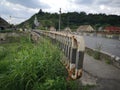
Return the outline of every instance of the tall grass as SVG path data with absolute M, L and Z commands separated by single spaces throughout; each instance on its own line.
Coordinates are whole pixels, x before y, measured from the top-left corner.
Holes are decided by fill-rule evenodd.
M 67 72 L 63 65 L 61 64 L 60 60 L 62 55 L 58 49 L 54 46 L 51 44 L 49 40 L 41 39 L 39 40 L 41 40 L 38 44 L 34 44 L 30 41 L 29 37 L 24 36 L 20 38 L 19 37 L 19 42 L 13 42 L 12 40 L 12 43 L 1 45 L 0 50 L 0 90 L 66 90 L 68 85 L 67 84 L 66 78 L 67 76 Z M 14 40 L 16 41 L 16 39 Z M 7 53 L 6 51 L 7 49 Z

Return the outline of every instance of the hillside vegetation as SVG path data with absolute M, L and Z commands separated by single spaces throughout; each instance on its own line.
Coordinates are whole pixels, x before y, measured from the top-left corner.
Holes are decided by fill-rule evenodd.
M 2 18 L 0 16 L 0 29 L 8 28 L 10 25 L 9 23 Z
M 107 26 L 120 26 L 120 16 L 116 15 L 112 15 L 100 14 L 87 14 L 84 12 L 69 12 L 67 13 L 62 13 L 61 16 L 61 28 L 63 29 L 68 26 L 72 29 L 75 29 L 79 27 L 77 26 L 88 24 L 92 25 L 96 30 L 99 27 L 104 26 L 102 27 Z M 40 11 L 34 15 L 29 19 L 19 25 L 19 27 L 23 27 L 30 28 L 34 27 L 34 21 L 35 15 L 40 23 L 40 27 L 39 28 L 45 29 L 46 27 L 49 28 L 50 26 L 54 26 L 57 30 L 58 29 L 59 15 L 58 13 L 53 13 L 43 12 L 40 8 Z

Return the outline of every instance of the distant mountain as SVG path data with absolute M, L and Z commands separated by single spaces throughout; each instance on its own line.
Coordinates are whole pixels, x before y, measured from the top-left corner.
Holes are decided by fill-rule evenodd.
M 2 18 L 0 16 L 0 29 L 4 29 L 9 27 L 10 26 L 9 23 Z
M 61 16 L 61 29 L 65 29 L 64 28 L 69 26 L 72 29 L 76 29 L 81 25 L 91 25 L 96 29 L 100 28 L 98 27 L 113 26 L 120 26 L 120 16 L 116 15 L 112 15 L 100 14 L 87 14 L 84 12 L 70 12 L 66 13 L 62 13 Z M 43 12 L 40 8 L 40 11 L 34 15 L 29 19 L 24 22 L 22 22 L 22 23 L 18 25 L 18 27 L 29 28 L 34 28 L 34 20 L 36 16 L 38 20 L 40 26 L 37 28 L 44 29 L 48 28 L 52 26 L 53 26 L 57 29 L 58 29 L 59 21 L 59 14 L 57 13 L 53 13 Z

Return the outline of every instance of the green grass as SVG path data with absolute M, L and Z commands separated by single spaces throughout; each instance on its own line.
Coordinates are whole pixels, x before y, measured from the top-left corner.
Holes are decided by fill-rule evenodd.
M 12 41 L 11 43 L 5 44 L 0 45 L 0 90 L 66 90 L 67 88 L 67 83 L 66 78 L 67 76 L 67 72 L 65 68 L 60 61 L 60 60 L 62 57 L 62 55 L 60 51 L 59 51 L 57 47 L 52 45 L 49 40 L 41 39 L 39 40 L 41 40 L 38 44 L 34 44 L 30 41 L 29 37 L 22 36 L 21 38 L 18 38 L 18 41 L 15 37 L 15 42 Z
M 111 64 L 112 63 L 111 60 L 107 59 L 105 59 L 105 61 L 107 64 Z
M 9 43 L 3 44 L 0 45 L 0 90 L 88 90 L 89 88 L 88 86 L 86 87 L 79 86 L 79 82 L 73 81 L 67 81 L 66 79 L 68 75 L 68 74 L 65 68 L 61 62 L 63 55 L 60 51 L 55 45 L 51 44 L 51 41 L 47 39 L 42 39 L 44 38 L 40 37 L 40 41 L 37 43 L 32 43 L 28 33 L 27 35 L 21 34 L 21 37 L 8 37 L 9 39 Z
M 101 55 L 99 51 L 94 51 L 94 55 L 93 56 L 96 60 L 100 60 L 100 57 Z
M 7 29 L 3 30 L 0 30 L 0 33 L 8 33 L 13 32 L 13 30 Z

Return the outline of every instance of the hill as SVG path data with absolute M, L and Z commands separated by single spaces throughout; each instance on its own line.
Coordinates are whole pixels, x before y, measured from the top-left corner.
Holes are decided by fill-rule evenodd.
M 62 13 L 61 16 L 61 29 L 63 29 L 68 26 L 73 29 L 79 28 L 77 27 L 81 25 L 85 25 L 87 24 L 92 25 L 96 30 L 98 27 L 111 26 L 120 26 L 120 16 L 116 15 L 112 15 L 100 14 L 87 14 L 84 12 L 70 12 L 66 13 Z M 24 22 L 23 22 L 19 25 L 17 26 L 21 27 L 32 28 L 34 27 L 34 23 L 35 15 L 40 23 L 40 27 L 37 28 L 40 28 L 45 29 L 46 27 L 49 28 L 50 26 L 54 26 L 57 30 L 58 29 L 59 15 L 58 13 L 53 13 L 43 12 L 40 8 L 40 11 L 34 15 L 29 19 Z
M 0 16 L 0 29 L 3 30 L 9 27 L 10 26 L 9 23 L 2 18 Z

